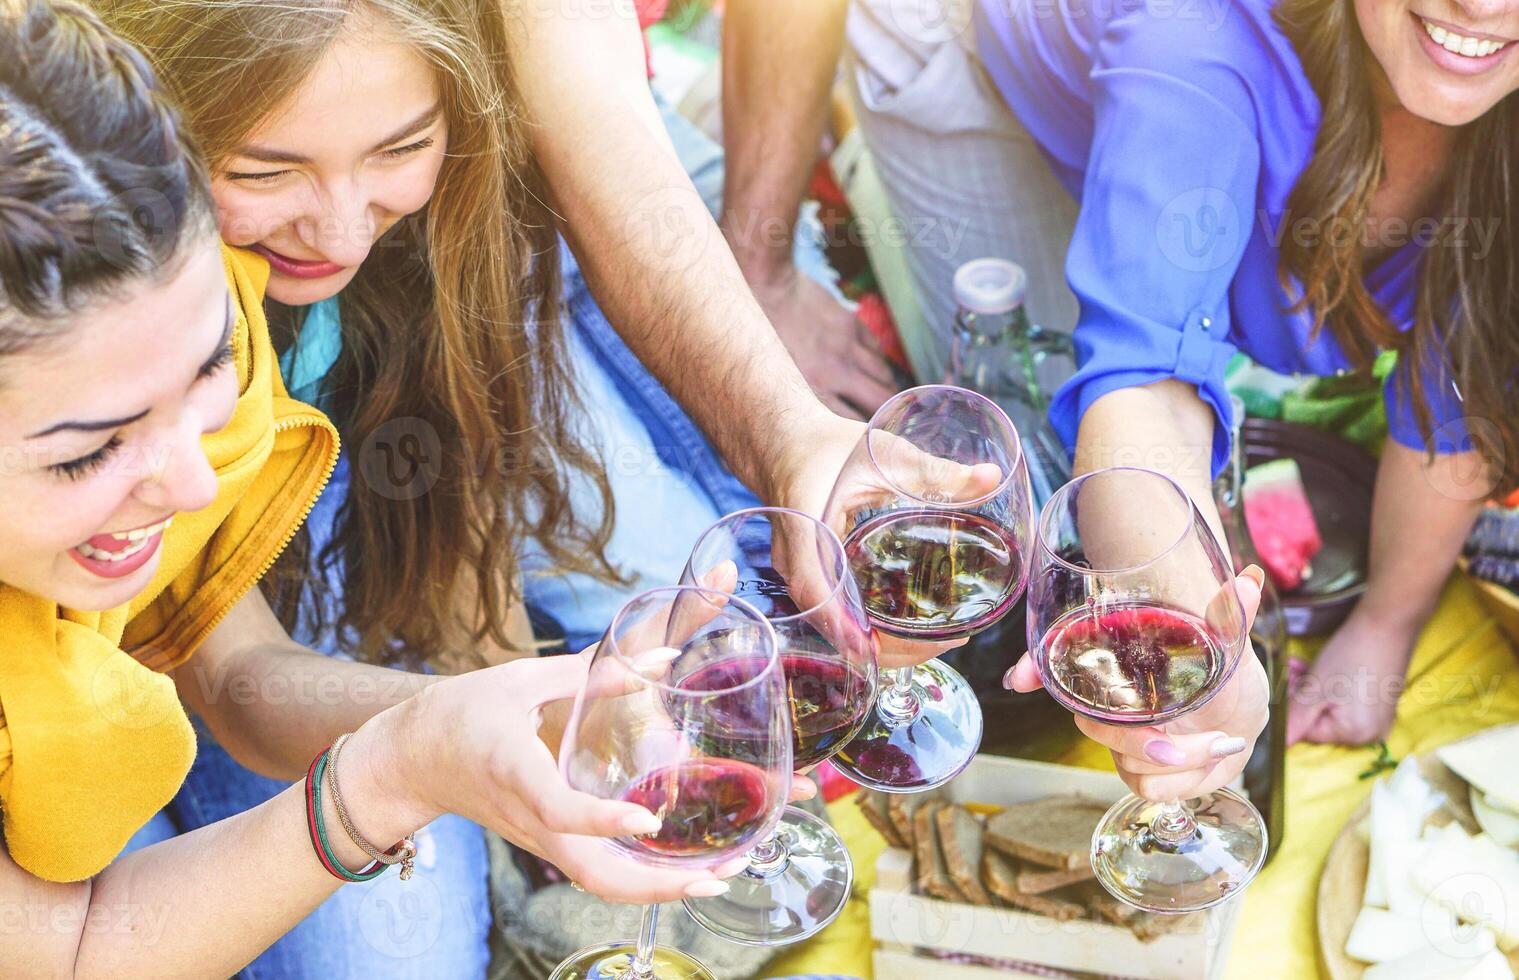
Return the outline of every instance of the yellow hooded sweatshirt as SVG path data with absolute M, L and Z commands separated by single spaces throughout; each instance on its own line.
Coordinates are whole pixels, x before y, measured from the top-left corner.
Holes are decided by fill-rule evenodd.
M 195 736 L 166 671 L 184 662 L 234 605 L 253 588 L 303 522 L 330 477 L 338 455 L 338 433 L 321 413 L 287 396 L 261 305 L 269 268 L 260 257 L 223 247 L 229 289 L 239 309 L 233 343 L 240 393 L 230 424 L 201 443 L 217 474 L 219 491 L 211 506 L 178 516 L 164 535 L 159 569 L 148 588 L 128 605 L 100 613 L 74 611 L 0 583 L 0 808 L 8 853 L 22 868 L 46 880 L 75 881 L 97 874 L 115 858 L 130 837 L 176 794 L 195 756 Z

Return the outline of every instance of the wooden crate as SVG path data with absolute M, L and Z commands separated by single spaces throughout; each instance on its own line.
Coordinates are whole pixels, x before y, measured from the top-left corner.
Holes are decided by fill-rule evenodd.
M 889 848 L 878 858 L 876 884 L 869 897 L 876 980 L 978 980 L 1027 975 L 1017 971 L 951 962 L 932 955 L 936 951 L 1145 980 L 1210 980 L 1222 976 L 1240 902 L 1236 900 L 1209 911 L 1198 930 L 1169 934 L 1144 944 L 1125 928 L 1094 921 L 1062 922 L 1017 910 L 947 902 L 913 893 L 913 859 L 906 850 Z M 1004 805 L 1072 792 L 1106 802 L 1117 801 L 1127 790 L 1114 774 L 981 754 L 945 791 L 952 801 Z

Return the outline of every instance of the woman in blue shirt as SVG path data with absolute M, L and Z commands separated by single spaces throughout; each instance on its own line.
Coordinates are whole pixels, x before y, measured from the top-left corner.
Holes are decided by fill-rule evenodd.
M 1238 350 L 1273 370 L 1323 375 L 1368 369 L 1381 350 L 1396 350 L 1400 361 L 1385 391 L 1390 435 L 1377 476 L 1368 593 L 1324 650 L 1294 699 L 1291 738 L 1358 745 L 1387 733 L 1415 638 L 1435 603 L 1483 498 L 1516 485 L 1519 442 L 1512 396 L 1519 358 L 1515 337 L 1519 251 L 1499 224 L 1516 213 L 1507 183 L 1516 142 L 1519 3 L 1504 0 L 1476 4 L 1437 0 L 1242 0 L 1227 4 L 1028 4 L 979 0 L 975 24 L 978 51 L 991 80 L 1080 208 L 1066 262 L 1067 278 L 1081 305 L 1075 334 L 1081 368 L 1054 399 L 1051 418 L 1085 469 L 1124 462 L 1169 471 L 1211 515 L 1209 484 L 1229 456 L 1230 411 L 1223 369 Z

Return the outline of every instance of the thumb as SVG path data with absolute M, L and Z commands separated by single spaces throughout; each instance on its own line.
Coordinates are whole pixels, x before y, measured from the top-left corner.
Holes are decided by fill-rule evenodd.
M 1286 743 L 1290 746 L 1309 737 L 1310 733 L 1317 727 L 1320 718 L 1328 707 L 1327 702 L 1320 700 L 1307 701 L 1299 692 L 1294 692 L 1291 697 L 1287 706 L 1288 713 Z
M 1043 685 L 1036 668 L 1032 656 L 1028 653 L 1024 653 L 1011 669 L 1004 675 L 1003 686 L 1007 689 L 1020 693 L 1027 693 L 1041 689 Z
M 1243 609 L 1247 634 L 1253 627 L 1255 618 L 1258 612 L 1263 595 L 1264 581 L 1264 572 L 1258 565 L 1250 564 L 1236 577 L 1236 586 Z

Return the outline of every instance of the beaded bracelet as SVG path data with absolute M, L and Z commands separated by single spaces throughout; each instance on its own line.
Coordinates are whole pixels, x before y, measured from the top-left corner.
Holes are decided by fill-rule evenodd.
M 321 788 L 328 761 L 330 746 L 313 760 L 306 777 L 306 805 L 308 829 L 314 849 L 321 864 L 332 875 L 346 882 L 363 882 L 377 877 L 388 869 L 388 865 L 376 860 L 358 871 L 352 871 L 343 866 L 333 852 L 328 842 L 321 804 Z

